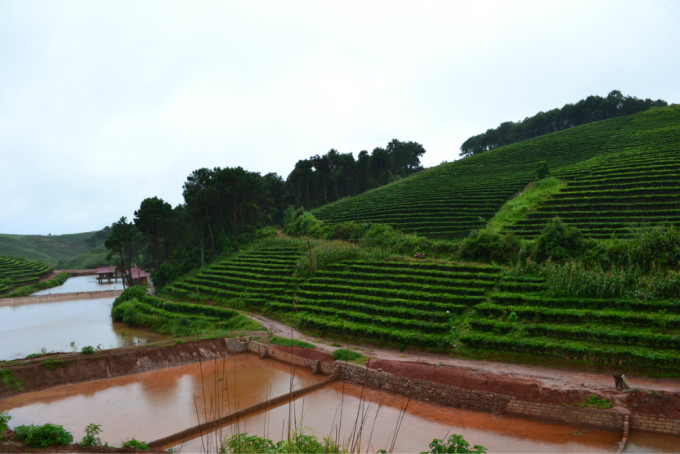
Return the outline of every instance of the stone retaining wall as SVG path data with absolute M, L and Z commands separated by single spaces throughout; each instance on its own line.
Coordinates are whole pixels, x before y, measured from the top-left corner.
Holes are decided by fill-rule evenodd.
M 17 306 L 19 305 L 58 302 L 76 300 L 106 298 L 117 297 L 122 293 L 122 290 L 105 290 L 103 291 L 73 292 L 74 293 L 57 293 L 45 295 L 40 295 L 11 298 L 0 298 L 0 306 Z
M 372 388 L 399 394 L 416 399 L 462 409 L 523 417 L 568 424 L 575 424 L 610 430 L 623 431 L 628 413 L 621 411 L 541 403 L 519 400 L 512 396 L 498 393 L 464 389 L 431 381 L 401 377 L 385 372 L 350 363 L 320 362 L 287 353 L 265 344 L 250 341 L 247 349 L 263 357 L 269 357 L 304 367 L 318 368 L 320 374 L 331 375 L 335 363 L 341 365 L 340 378 Z M 632 414 L 630 418 L 629 425 L 630 429 L 675 435 L 680 435 L 680 419 L 638 415 Z
M 503 412 L 510 415 L 529 417 L 572 424 L 584 425 L 611 430 L 621 430 L 624 423 L 626 414 L 614 411 L 559 405 L 522 401 L 513 398 L 509 401 Z
M 632 414 L 630 417 L 630 425 L 631 429 L 665 434 L 680 435 L 680 419 L 667 418 L 645 415 L 638 415 Z

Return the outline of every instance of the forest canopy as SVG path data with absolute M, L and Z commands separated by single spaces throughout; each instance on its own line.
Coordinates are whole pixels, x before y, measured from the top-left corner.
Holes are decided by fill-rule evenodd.
M 462 157 L 466 157 L 527 139 L 592 122 L 620 116 L 634 114 L 655 107 L 668 106 L 667 102 L 662 100 L 641 99 L 630 96 L 624 96 L 619 90 L 613 90 L 605 98 L 598 96 L 590 96 L 573 104 L 566 104 L 561 108 L 557 108 L 544 112 L 539 112 L 533 116 L 518 122 L 507 121 L 500 124 L 497 128 L 489 129 L 485 132 L 468 138 L 460 147 Z

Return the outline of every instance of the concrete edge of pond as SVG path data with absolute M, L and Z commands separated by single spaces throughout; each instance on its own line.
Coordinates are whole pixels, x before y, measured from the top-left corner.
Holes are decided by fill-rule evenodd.
M 53 355 L 28 360 L 0 363 L 0 371 L 3 375 L 0 385 L 0 398 L 59 385 L 131 374 L 219 358 L 227 355 L 249 352 L 309 369 L 313 372 L 331 376 L 336 369 L 340 379 L 420 400 L 462 409 L 528 418 L 559 423 L 573 424 L 621 432 L 624 443 L 629 429 L 680 436 L 680 419 L 636 412 L 634 408 L 599 409 L 563 404 L 559 405 L 517 398 L 513 395 L 458 387 L 422 379 L 404 377 L 380 370 L 345 362 L 322 361 L 307 358 L 284 351 L 274 346 L 254 341 L 247 338 L 219 338 L 183 342 L 171 341 L 150 345 L 143 345 L 94 353 L 90 355 L 76 354 Z

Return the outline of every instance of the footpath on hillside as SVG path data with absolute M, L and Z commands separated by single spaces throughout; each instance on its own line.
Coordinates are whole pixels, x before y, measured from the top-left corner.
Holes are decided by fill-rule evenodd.
M 527 365 L 481 360 L 462 359 L 430 352 L 404 350 L 403 353 L 397 350 L 381 348 L 372 345 L 358 344 L 346 344 L 342 346 L 359 350 L 363 355 L 369 357 L 372 363 L 383 361 L 408 363 L 410 368 L 417 368 L 416 364 L 440 366 L 452 366 L 470 374 L 485 377 L 492 381 L 495 376 L 504 382 L 515 381 L 523 384 L 532 383 L 541 387 L 563 391 L 568 390 L 616 391 L 613 374 L 572 370 L 533 365 Z M 328 341 L 307 335 L 296 330 L 287 324 L 256 314 L 242 313 L 261 324 L 275 336 L 307 342 L 315 346 L 317 350 L 330 354 L 339 347 L 330 345 Z M 680 379 L 675 379 L 626 376 L 630 386 L 634 389 L 679 393 L 680 389 Z

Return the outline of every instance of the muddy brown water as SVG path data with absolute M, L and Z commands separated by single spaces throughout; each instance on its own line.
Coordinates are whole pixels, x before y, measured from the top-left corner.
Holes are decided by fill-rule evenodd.
M 356 445 L 360 446 L 361 452 L 376 452 L 380 449 L 392 450 L 397 453 L 429 451 L 428 445 L 434 438 L 445 439 L 452 433 L 462 434 L 471 445 L 482 444 L 490 452 L 541 452 L 571 452 L 575 453 L 598 452 L 614 452 L 621 437 L 618 433 L 572 426 L 546 423 L 485 413 L 461 410 L 413 400 L 381 391 L 366 389 L 354 384 L 338 381 L 318 391 L 297 399 L 293 406 L 285 405 L 252 416 L 223 428 L 217 434 L 211 433 L 172 447 L 176 452 L 200 452 L 206 447 L 215 445 L 217 439 L 241 432 L 263 436 L 276 440 L 285 439 L 289 430 L 301 429 L 320 438 L 332 436 L 351 452 L 356 452 Z
M 108 379 L 55 387 L 41 391 L 22 394 L 0 401 L 0 411 L 8 411 L 12 418 L 9 425 L 58 423 L 74 434 L 76 441 L 84 436 L 84 428 L 90 423 L 100 424 L 103 430 L 102 439 L 115 447 L 130 438 L 152 441 L 196 425 L 200 421 L 212 419 L 286 393 L 290 388 L 299 389 L 324 380 L 325 376 L 314 376 L 306 369 L 301 369 L 273 360 L 262 360 L 257 355 L 245 353 L 217 360 Z M 214 451 L 218 439 L 242 431 L 278 440 L 284 438 L 289 428 L 301 428 L 320 437 L 333 436 L 349 447 L 357 439 L 362 452 L 393 448 L 395 452 L 422 452 L 434 438 L 446 439 L 450 433 L 460 433 L 472 444 L 482 444 L 492 452 L 615 452 L 620 433 L 460 410 L 418 401 L 338 381 L 298 399 L 291 405 L 285 404 L 268 411 L 255 414 L 216 432 L 192 439 L 174 447 L 175 452 Z
M 58 423 L 73 434 L 76 441 L 81 439 L 88 423 L 101 424 L 103 431 L 101 439 L 118 447 L 121 442 L 133 437 L 139 440 L 152 441 L 196 425 L 198 413 L 202 421 L 239 410 L 287 392 L 292 384 L 295 390 L 328 378 L 324 376 L 313 376 L 308 369 L 295 369 L 291 375 L 291 367 L 281 362 L 262 360 L 254 354 L 242 354 L 215 361 L 193 364 L 120 377 L 61 386 L 40 391 L 20 394 L 0 401 L 0 412 L 7 411 L 11 416 L 10 426 L 30 424 Z
M 97 298 L 51 303 L 27 304 L 16 306 L 0 306 L 0 360 L 9 360 L 23 358 L 30 354 L 42 352 L 65 352 L 78 351 L 85 346 L 101 347 L 105 349 L 145 343 L 166 338 L 148 331 L 129 328 L 122 324 L 112 322 L 110 315 L 111 308 L 114 298 Z

